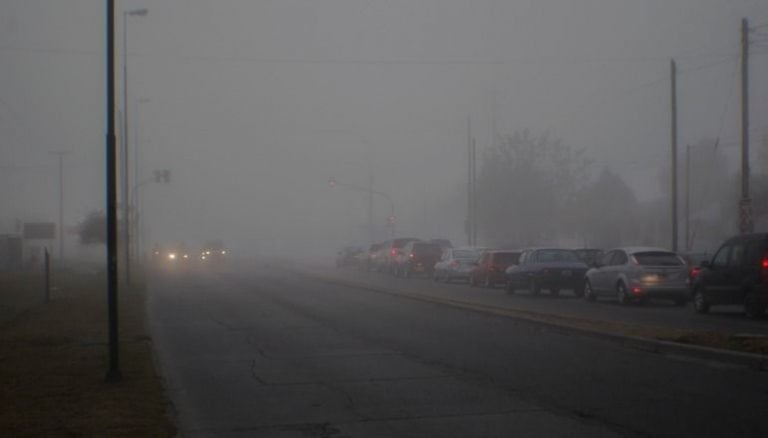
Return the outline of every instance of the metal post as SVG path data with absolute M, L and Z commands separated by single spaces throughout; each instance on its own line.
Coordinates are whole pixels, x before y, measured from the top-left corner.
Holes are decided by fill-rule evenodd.
M 749 85 L 749 65 L 748 61 L 749 53 L 749 33 L 748 20 L 743 18 L 741 28 L 741 141 L 741 195 L 739 216 L 740 220 L 740 233 L 749 233 L 753 231 L 753 224 L 751 212 L 750 183 L 749 146 L 749 97 L 748 93 Z
M 117 260 L 117 251 L 116 164 L 115 106 L 114 55 L 114 0 L 107 0 L 106 17 L 107 24 L 106 71 L 107 97 L 106 101 L 107 123 L 106 154 L 107 197 L 107 252 L 108 278 L 107 282 L 109 366 L 106 378 L 108 382 L 116 382 L 121 380 L 121 373 L 119 368 L 117 283 L 118 283 Z
M 50 256 L 47 246 L 44 250 L 44 298 L 46 304 L 50 301 Z
M 676 64 L 673 58 L 670 63 L 671 83 L 671 210 L 672 232 L 672 251 L 678 251 L 678 232 L 677 201 L 677 122 L 676 69 Z

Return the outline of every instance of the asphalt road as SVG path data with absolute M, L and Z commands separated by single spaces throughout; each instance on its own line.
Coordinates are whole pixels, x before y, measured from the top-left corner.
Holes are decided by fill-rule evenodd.
M 354 268 L 337 269 L 329 265 L 308 264 L 301 266 L 302 270 L 330 278 L 337 278 L 376 287 L 388 288 L 413 294 L 477 303 L 501 308 L 528 311 L 565 317 L 678 329 L 690 329 L 716 331 L 730 334 L 741 333 L 768 335 L 768 319 L 754 320 L 745 317 L 742 306 L 713 306 L 709 314 L 704 315 L 694 312 L 690 303 L 683 307 L 675 306 L 670 300 L 654 300 L 644 305 L 621 306 L 615 299 L 602 297 L 596 302 L 590 303 L 573 295 L 571 291 L 561 291 L 560 296 L 552 297 L 546 290 L 536 297 L 526 290 L 519 290 L 512 294 L 507 293 L 501 285 L 492 289 L 469 286 L 466 282 L 434 283 L 431 279 L 423 277 L 404 279 L 382 273 L 364 272 Z
M 261 264 L 237 271 L 168 273 L 155 277 L 150 286 L 148 312 L 154 344 L 177 413 L 182 436 L 346 437 L 675 436 L 707 437 L 768 436 L 768 373 L 681 357 L 674 358 L 622 347 L 610 341 L 547 328 L 518 320 L 321 282 Z

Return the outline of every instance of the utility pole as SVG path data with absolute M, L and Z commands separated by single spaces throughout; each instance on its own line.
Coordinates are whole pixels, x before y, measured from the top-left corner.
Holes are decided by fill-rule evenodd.
M 69 153 L 66 151 L 52 151 L 51 153 L 58 156 L 58 174 L 59 186 L 58 195 L 59 199 L 58 224 L 59 246 L 59 266 L 63 266 L 64 256 L 64 221 L 63 216 L 64 206 L 64 187 L 63 164 L 64 155 Z
M 677 72 L 676 63 L 673 58 L 670 63 L 671 83 L 671 209 L 672 231 L 672 251 L 677 252 L 678 248 L 678 228 L 677 205 L 677 112 L 677 93 L 676 86 Z
M 121 161 L 122 161 L 121 171 L 123 179 L 122 197 L 123 201 L 123 245 L 125 264 L 125 280 L 127 285 L 130 285 L 130 237 L 129 222 L 130 224 L 129 211 L 129 137 L 128 98 L 127 54 L 127 13 L 123 11 L 122 30 L 122 50 L 123 92 L 122 153 Z
M 370 239 L 371 244 L 375 243 L 376 238 L 375 234 L 374 215 L 374 191 L 373 187 L 374 181 L 374 175 L 372 165 L 370 161 L 368 163 L 369 178 L 368 181 L 368 223 Z
M 467 235 L 467 241 L 469 246 L 473 245 L 472 237 L 473 237 L 472 226 L 473 193 L 473 173 L 472 166 L 473 168 L 472 151 L 472 133 L 471 116 L 467 115 L 467 163 L 468 167 L 467 182 L 467 212 L 465 224 L 465 227 Z
M 684 209 L 685 239 L 684 237 L 685 245 L 685 251 L 688 252 L 691 250 L 690 225 L 690 155 L 691 145 L 686 145 L 685 170 L 685 200 Z
M 753 232 L 753 226 L 751 206 L 750 189 L 749 142 L 749 75 L 749 32 L 748 21 L 744 17 L 741 24 L 741 199 L 739 205 L 739 213 L 740 231 L 743 234 Z
M 473 246 L 477 246 L 477 210 L 476 169 L 476 140 L 472 137 L 471 148 L 471 166 L 472 174 L 471 178 L 472 190 L 472 218 L 471 222 L 472 226 L 472 242 Z

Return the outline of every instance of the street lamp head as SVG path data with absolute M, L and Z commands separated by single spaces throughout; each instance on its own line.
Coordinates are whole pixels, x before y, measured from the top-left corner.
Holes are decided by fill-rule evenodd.
M 135 16 L 139 16 L 143 17 L 147 15 L 148 13 L 148 9 L 146 8 L 141 8 L 139 9 L 132 10 L 124 12 L 128 15 Z

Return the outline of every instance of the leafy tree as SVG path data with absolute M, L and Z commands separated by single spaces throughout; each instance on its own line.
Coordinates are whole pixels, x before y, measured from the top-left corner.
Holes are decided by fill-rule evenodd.
M 478 216 L 479 229 L 487 241 L 522 246 L 556 240 L 568 233 L 577 204 L 579 194 L 586 183 L 586 161 L 583 151 L 566 146 L 559 140 L 552 140 L 547 134 L 533 135 L 527 129 L 503 138 L 497 147 L 485 150 L 477 180 Z
M 85 219 L 78 225 L 79 242 L 84 245 L 105 244 L 106 242 L 106 214 L 102 211 L 93 211 L 87 215 Z

